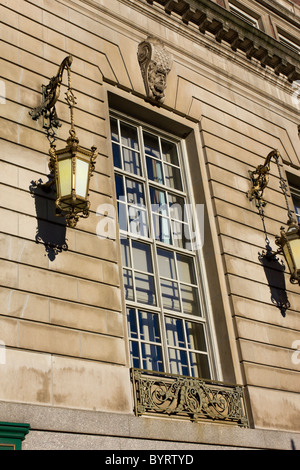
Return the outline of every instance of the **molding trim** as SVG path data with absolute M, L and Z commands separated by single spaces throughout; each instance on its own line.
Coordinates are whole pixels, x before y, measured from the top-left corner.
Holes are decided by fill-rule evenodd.
M 174 13 L 180 16 L 182 21 L 187 25 L 191 22 L 198 27 L 201 34 L 209 33 L 214 35 L 216 41 L 221 43 L 222 41 L 230 45 L 231 49 L 235 52 L 242 51 L 249 60 L 253 58 L 259 61 L 262 67 L 270 67 L 277 76 L 281 74 L 287 78 L 290 83 L 300 79 L 300 66 L 299 55 L 295 53 L 275 39 L 258 29 L 253 27 L 237 17 L 233 14 L 210 0 L 145 0 L 148 4 L 152 5 L 156 3 L 164 7 L 165 13 L 169 15 Z
M 45 436 L 47 432 L 51 432 L 51 439 L 57 438 L 63 448 L 65 435 L 72 434 L 78 436 L 83 435 L 91 438 L 99 437 L 116 438 L 116 449 L 121 450 L 120 443 L 124 444 L 126 450 L 130 449 L 133 442 L 142 448 L 143 444 L 148 444 L 147 448 L 149 449 L 149 442 L 158 441 L 164 444 L 173 443 L 186 445 L 190 444 L 222 446 L 250 449 L 279 449 L 289 450 L 293 448 L 300 449 L 300 433 L 289 431 L 279 431 L 267 429 L 255 429 L 211 423 L 194 423 L 182 420 L 178 426 L 178 420 L 171 420 L 159 418 L 139 417 L 127 414 L 107 413 L 75 409 L 57 408 L 52 406 L 34 405 L 11 402 L 0 402 L 0 413 L 6 420 L 8 416 L 12 419 L 24 418 L 31 423 L 31 433 L 26 446 L 28 450 L 46 449 Z

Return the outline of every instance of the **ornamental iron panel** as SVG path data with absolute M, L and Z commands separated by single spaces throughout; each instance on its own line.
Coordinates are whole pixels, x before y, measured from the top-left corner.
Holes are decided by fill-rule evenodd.
M 237 424 L 244 427 L 249 427 L 246 408 L 244 393 L 242 386 L 197 378 L 137 369 L 132 369 L 132 377 L 135 407 L 135 411 L 136 415 L 148 415 L 173 416 L 177 418 L 184 418 L 196 422 L 204 420 L 205 421 L 224 422 L 227 424 Z

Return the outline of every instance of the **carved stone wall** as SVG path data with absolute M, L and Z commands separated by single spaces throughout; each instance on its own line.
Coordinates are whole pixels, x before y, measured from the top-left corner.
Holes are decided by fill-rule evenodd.
M 118 240 L 97 237 L 97 225 L 107 217 L 106 205 L 116 206 L 108 120 L 109 105 L 184 139 L 187 147 L 192 191 L 196 203 L 205 203 L 207 235 L 204 249 L 205 267 L 210 272 L 208 290 L 216 319 L 215 326 L 220 352 L 218 359 L 224 380 L 231 377 L 245 386 L 252 429 L 242 430 L 242 444 L 234 431 L 230 432 L 232 447 L 246 446 L 254 438 L 253 448 L 287 447 L 299 432 L 299 364 L 295 358 L 295 341 L 299 340 L 299 287 L 289 283 L 288 274 L 283 274 L 285 288 L 277 284 L 275 268 L 271 281 L 257 256 L 265 246 L 265 233 L 256 209 L 246 197 L 249 186 L 249 170 L 256 168 L 273 148 L 278 149 L 283 158 L 282 169 L 300 179 L 299 111 L 294 82 L 299 79 L 299 58 L 285 49 L 274 37 L 241 24 L 215 2 L 122 0 L 86 1 L 2 0 L 1 7 L 3 41 L 1 48 L 1 100 L 0 191 L 1 339 L 6 348 L 6 364 L 1 366 L 0 400 L 3 413 L 2 418 L 33 422 L 32 447 L 42 446 L 43 433 L 55 435 L 55 441 L 88 446 L 90 431 L 97 437 L 90 445 L 111 442 L 125 448 L 131 443 L 130 429 L 134 429 L 134 439 L 147 441 L 148 424 L 152 441 L 163 442 L 162 421 L 134 417 Z M 60 63 L 67 54 L 73 55 L 72 78 L 77 101 L 75 120 L 81 144 L 88 148 L 95 144 L 99 152 L 91 188 L 91 215 L 74 229 L 65 228 L 53 214 L 54 195 L 32 194 L 30 182 L 48 177 L 48 143 L 40 122 L 32 120 L 27 112 L 40 104 L 42 84 L 55 74 Z M 165 82 L 151 95 L 143 78 L 138 57 L 138 47 L 150 36 L 160 40 L 154 44 L 173 58 L 164 65 Z M 271 173 L 265 222 L 272 246 L 281 226 L 286 223 L 285 201 L 278 187 L 276 168 Z M 189 428 L 192 445 L 229 446 L 226 436 L 212 424 L 208 427 Z M 56 105 L 62 124 L 57 133 L 58 142 L 64 142 L 68 133 L 69 119 L 67 104 L 61 98 Z M 284 17 L 270 10 L 269 14 L 274 24 L 293 32 L 297 30 L 296 10 Z M 287 295 L 290 307 L 284 314 L 271 300 L 275 288 Z M 168 423 L 171 443 L 184 442 L 187 434 L 176 439 L 177 425 Z M 55 410 L 57 422 L 41 420 L 39 412 Z M 108 432 L 99 424 L 103 416 L 113 416 Z M 111 427 L 118 421 L 124 426 L 117 437 Z M 253 2 L 264 14 L 268 1 Z M 209 429 L 210 438 L 194 430 Z M 74 423 L 75 437 L 69 424 Z

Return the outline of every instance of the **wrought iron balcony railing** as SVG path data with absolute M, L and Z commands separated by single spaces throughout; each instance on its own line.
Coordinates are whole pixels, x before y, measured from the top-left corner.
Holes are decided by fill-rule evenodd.
M 203 420 L 207 421 L 224 422 L 231 424 L 236 424 L 249 428 L 243 387 L 238 385 L 225 384 L 220 382 L 176 375 L 156 372 L 132 368 L 132 377 L 135 407 L 135 413 L 138 415 L 148 415 L 173 416 L 179 418 L 189 419 L 196 422 Z

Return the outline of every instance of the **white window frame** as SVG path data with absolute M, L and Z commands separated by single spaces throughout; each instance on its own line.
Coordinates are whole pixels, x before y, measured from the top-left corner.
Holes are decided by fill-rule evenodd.
M 166 317 L 182 319 L 183 323 L 190 321 L 202 324 L 204 328 L 207 349 L 206 351 L 208 362 L 211 375 L 211 378 L 220 380 L 220 370 L 216 360 L 214 352 L 216 347 L 212 333 L 213 329 L 209 327 L 208 320 L 212 316 L 208 312 L 211 306 L 205 291 L 206 279 L 203 260 L 199 253 L 199 251 L 195 252 L 161 242 L 151 237 L 153 224 L 151 211 L 147 211 L 149 227 L 151 228 L 150 237 L 139 236 L 137 240 L 149 244 L 151 248 L 152 257 L 151 257 L 155 279 L 157 303 L 156 305 L 146 305 L 135 300 L 125 300 L 126 308 L 155 313 L 159 315 L 159 319 L 164 367 L 165 373 L 171 373 L 168 349 L 181 349 L 177 347 L 168 347 L 165 322 Z M 177 313 L 172 310 L 163 308 L 159 273 L 158 266 L 158 256 L 154 254 L 159 248 L 177 253 L 188 255 L 194 259 L 196 279 L 199 295 L 199 300 L 201 307 L 202 316 L 197 316 L 191 315 L 181 312 Z M 127 123 L 136 126 L 138 129 L 140 144 L 142 141 L 141 135 L 144 130 L 176 143 L 178 150 L 178 157 L 180 161 L 180 166 L 182 170 L 182 176 L 183 191 L 169 188 L 172 193 L 184 197 L 188 203 L 194 206 L 192 199 L 188 194 L 187 189 L 190 183 L 187 170 L 184 141 L 166 132 L 159 130 L 154 127 L 137 120 L 131 119 L 126 115 L 112 110 L 110 114 L 112 118 L 125 121 Z M 149 209 L 151 204 L 149 186 L 168 192 L 168 188 L 152 181 L 144 176 L 136 175 L 119 168 L 115 168 L 115 173 L 134 179 L 141 182 L 145 185 L 145 191 L 146 205 Z M 145 156 L 141 160 L 142 170 L 142 175 L 147 175 Z M 120 237 L 128 237 L 133 240 L 137 238 L 133 235 L 120 230 Z M 138 339 L 139 349 L 145 341 L 140 338 Z M 193 349 L 183 348 L 189 357 L 189 352 L 193 352 Z M 177 281 L 180 293 L 180 281 L 178 277 Z M 141 148 L 141 154 L 145 152 Z
M 259 23 L 257 18 L 249 14 L 245 11 L 234 4 L 229 2 L 229 8 L 230 12 L 234 14 L 239 18 L 246 22 L 252 26 L 258 29 L 259 29 Z
M 300 45 L 293 41 L 289 39 L 284 35 L 280 33 L 278 33 L 278 37 L 280 42 L 291 50 L 298 54 L 300 54 Z

